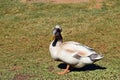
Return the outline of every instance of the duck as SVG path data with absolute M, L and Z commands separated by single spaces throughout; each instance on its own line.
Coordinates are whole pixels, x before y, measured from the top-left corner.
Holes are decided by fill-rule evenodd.
M 60 61 L 65 63 L 66 64 L 67 64 L 65 69 L 63 71 L 59 72 L 56 73 L 59 74 L 65 74 L 70 72 L 70 67 L 77 68 L 81 68 L 85 66 L 85 65 L 92 64 L 97 61 L 101 60 L 103 57 L 103 55 L 102 54 L 95 51 L 94 49 L 80 43 L 73 41 L 69 41 L 63 42 L 63 38 L 61 34 L 62 30 L 61 26 L 57 25 L 53 28 L 52 35 L 52 42 L 50 44 L 49 49 L 51 57 L 56 61 Z

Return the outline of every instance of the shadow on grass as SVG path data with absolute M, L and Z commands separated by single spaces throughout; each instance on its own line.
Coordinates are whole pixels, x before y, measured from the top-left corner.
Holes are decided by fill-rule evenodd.
M 86 67 L 78 68 L 70 68 L 72 72 L 73 71 L 90 71 L 97 70 L 101 69 L 102 70 L 106 69 L 106 67 L 103 67 L 95 64 L 91 64 L 89 65 L 84 66 Z M 65 69 L 67 65 L 64 63 L 62 63 L 58 65 L 58 68 Z

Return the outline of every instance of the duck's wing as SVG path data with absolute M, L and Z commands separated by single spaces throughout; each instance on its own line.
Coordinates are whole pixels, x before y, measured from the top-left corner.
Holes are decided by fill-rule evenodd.
M 92 54 L 94 51 L 95 53 L 94 49 L 87 46 L 81 44 L 77 42 L 70 41 L 68 42 L 64 42 L 61 46 L 61 48 L 67 52 L 67 53 L 72 54 L 74 54 L 72 55 L 76 58 L 78 58 L 82 56 L 88 56 Z

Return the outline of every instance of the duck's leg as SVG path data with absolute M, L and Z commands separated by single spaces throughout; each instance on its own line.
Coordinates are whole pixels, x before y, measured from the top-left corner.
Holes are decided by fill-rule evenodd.
M 67 64 L 66 70 L 65 68 L 64 71 L 56 73 L 59 74 L 65 74 L 71 71 L 69 69 L 70 65 Z

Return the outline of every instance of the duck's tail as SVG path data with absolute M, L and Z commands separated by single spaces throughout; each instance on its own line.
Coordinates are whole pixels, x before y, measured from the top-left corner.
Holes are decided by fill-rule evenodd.
M 101 60 L 104 56 L 101 54 L 92 54 L 89 56 L 92 61 L 96 61 Z

